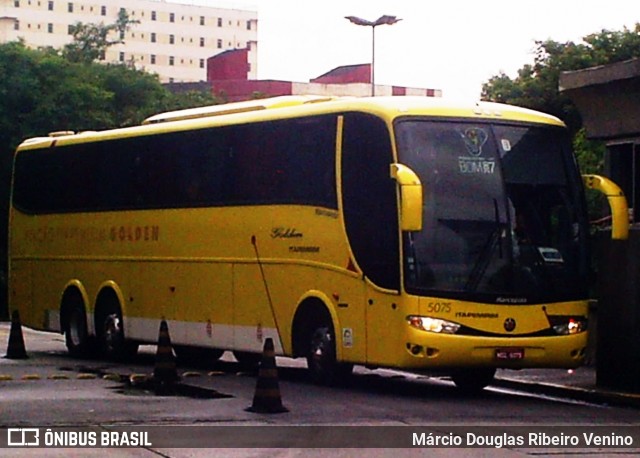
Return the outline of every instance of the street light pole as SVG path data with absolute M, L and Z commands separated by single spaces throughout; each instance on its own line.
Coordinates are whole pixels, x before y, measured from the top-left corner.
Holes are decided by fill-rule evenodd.
M 371 95 L 375 97 L 375 28 L 380 25 L 392 25 L 402 20 L 395 16 L 383 15 L 375 21 L 370 21 L 354 16 L 350 16 L 344 17 L 354 24 L 362 26 L 368 26 L 372 28 L 372 47 L 371 70 Z

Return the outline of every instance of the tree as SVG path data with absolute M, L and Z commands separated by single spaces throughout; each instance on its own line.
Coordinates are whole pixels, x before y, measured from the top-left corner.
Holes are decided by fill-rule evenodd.
M 534 64 L 525 64 L 518 72 L 517 76 L 513 79 L 503 73 L 494 76 L 482 87 L 482 98 L 487 100 L 518 105 L 550 113 L 564 120 L 573 135 L 582 127 L 581 118 L 573 103 L 564 95 L 558 92 L 560 72 L 580 69 L 622 61 L 640 56 L 640 22 L 632 29 L 625 28 L 618 32 L 605 30 L 585 36 L 580 43 L 569 42 L 561 43 L 551 40 L 535 41 Z
M 90 63 L 103 58 L 108 48 L 114 45 L 124 43 L 123 37 L 125 32 L 129 30 L 132 25 L 139 24 L 140 21 L 130 19 L 125 9 L 120 9 L 116 22 L 109 25 L 78 22 L 70 26 L 70 32 L 73 38 L 72 42 L 64 46 L 62 53 L 65 58 L 71 62 L 86 63 Z M 118 37 L 113 39 L 114 34 Z

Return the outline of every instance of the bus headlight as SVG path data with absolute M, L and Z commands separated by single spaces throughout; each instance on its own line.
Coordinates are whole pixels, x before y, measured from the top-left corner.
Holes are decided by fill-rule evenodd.
M 430 332 L 446 334 L 455 334 L 460 327 L 460 324 L 436 318 L 412 315 L 407 317 L 407 322 L 412 326 L 418 329 Z
M 562 323 L 558 323 L 553 325 L 553 329 L 556 334 L 561 335 L 572 335 L 580 333 L 586 331 L 587 327 L 587 320 L 573 317 Z

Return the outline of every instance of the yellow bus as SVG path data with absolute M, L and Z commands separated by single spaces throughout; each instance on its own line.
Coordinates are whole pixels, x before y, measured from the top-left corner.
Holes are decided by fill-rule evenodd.
M 349 374 L 354 365 L 447 373 L 461 389 L 481 389 L 492 381 L 496 368 L 577 367 L 583 362 L 587 342 L 588 224 L 581 181 L 564 124 L 549 115 L 510 106 L 486 103 L 463 105 L 424 97 L 332 98 L 291 96 L 166 113 L 149 118 L 141 126 L 96 132 L 60 132 L 22 142 L 15 155 L 10 214 L 10 310 L 18 309 L 23 323 L 31 328 L 62 332 L 71 355 L 87 355 L 99 347 L 108 358 L 132 354 L 140 343 L 156 343 L 160 320 L 166 320 L 178 354 L 205 350 L 213 358 L 230 349 L 242 363 L 256 361 L 266 338 L 273 338 L 277 355 L 306 358 L 313 381 L 332 384 Z M 626 228 L 625 200 L 611 182 L 591 176 L 588 185 L 607 191 L 614 210 L 614 236 L 623 238 Z

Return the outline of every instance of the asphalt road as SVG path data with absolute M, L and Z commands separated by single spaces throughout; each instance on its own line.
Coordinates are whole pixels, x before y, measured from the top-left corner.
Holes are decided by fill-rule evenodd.
M 25 330 L 24 335 L 29 360 L 0 359 L 0 435 L 8 434 L 8 428 L 36 428 L 42 442 L 47 429 L 59 434 L 61 444 L 69 443 L 69 434 L 83 433 L 99 442 L 103 433 L 122 431 L 126 434 L 148 432 L 147 442 L 137 443 L 129 436 L 113 437 L 135 446 L 128 448 L 77 448 L 73 449 L 13 447 L 0 450 L 1 456 L 103 456 L 105 452 L 117 456 L 284 456 L 361 456 L 368 446 L 367 456 L 423 456 L 428 447 L 429 456 L 553 456 L 566 454 L 603 455 L 636 455 L 640 450 L 640 417 L 637 410 L 578 402 L 567 398 L 542 396 L 513 389 L 491 388 L 476 396 L 463 396 L 449 380 L 386 370 L 372 371 L 360 368 L 346 386 L 327 388 L 310 384 L 301 361 L 277 358 L 277 395 L 287 412 L 270 414 L 247 411 L 258 395 L 260 405 L 264 400 L 255 389 L 262 381 L 255 371 L 244 371 L 228 353 L 217 363 L 176 367 L 182 381 L 172 395 L 157 396 L 146 377 L 154 371 L 156 347 L 145 347 L 134 361 L 119 364 L 97 360 L 77 360 L 67 356 L 62 336 Z M 630 447 L 606 448 L 585 441 L 607 435 L 633 439 Z M 436 437 L 445 442 L 459 436 L 463 446 L 483 444 L 485 448 L 447 448 L 426 443 Z M 8 324 L 0 326 L 0 342 L 7 342 Z M 579 439 L 577 446 L 563 442 L 575 437 Z M 547 443 L 553 437 L 559 438 L 560 444 Z M 266 399 L 267 404 L 273 400 L 271 393 Z

